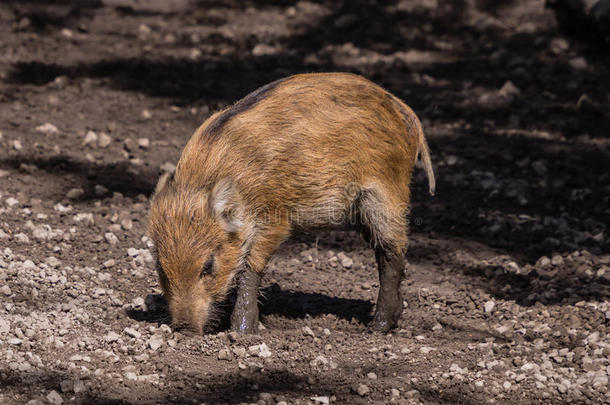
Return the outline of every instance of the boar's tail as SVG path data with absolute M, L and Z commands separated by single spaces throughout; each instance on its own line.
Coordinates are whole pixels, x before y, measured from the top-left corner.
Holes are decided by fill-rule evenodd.
M 429 148 L 423 130 L 421 123 L 418 122 L 419 151 L 417 152 L 421 153 L 421 159 L 428 179 L 429 187 L 429 192 L 432 197 L 435 193 L 436 184 L 435 177 L 431 160 Z
M 428 179 L 429 189 L 430 195 L 434 196 L 435 192 L 436 184 L 429 148 L 426 140 L 421 122 L 411 108 L 409 107 L 403 102 L 392 94 L 388 93 L 397 104 L 401 114 L 403 115 L 407 128 L 411 129 L 414 125 L 418 138 L 418 146 L 417 155 L 421 156 L 421 160 Z

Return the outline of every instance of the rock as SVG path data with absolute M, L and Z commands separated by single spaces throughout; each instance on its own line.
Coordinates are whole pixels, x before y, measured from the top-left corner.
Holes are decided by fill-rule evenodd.
M 125 372 L 125 378 L 129 381 L 136 381 L 138 380 L 138 376 L 135 372 L 131 371 Z
M 314 367 L 316 366 L 320 366 L 327 365 L 329 362 L 327 358 L 321 355 L 320 355 L 310 362 L 310 365 Z
M 158 335 L 154 335 L 149 339 L 148 344 L 149 347 L 153 352 L 159 349 L 162 345 L 164 341 L 162 336 Z
M 255 46 L 252 50 L 252 55 L 256 57 L 271 55 L 277 54 L 279 51 L 279 49 L 273 46 L 272 46 L 265 44 L 260 43 Z
M 124 327 L 124 331 L 127 335 L 136 339 L 138 339 L 142 336 L 140 332 L 139 332 L 135 329 L 130 327 L 126 327 L 125 329 Z
M 5 334 L 9 332 L 10 330 L 10 326 L 9 322 L 2 318 L 0 318 L 0 334 Z
M 53 391 L 50 392 L 46 397 L 49 403 L 53 405 L 61 405 L 64 401 L 60 394 L 53 390 Z
M 45 123 L 35 128 L 36 131 L 39 132 L 43 133 L 47 135 L 51 135 L 59 133 L 57 127 L 50 123 Z
M 329 404 L 330 402 L 330 398 L 327 396 L 319 396 L 315 397 L 312 397 L 310 398 L 313 402 L 318 403 L 325 404 Z
M 544 256 L 541 256 L 536 263 L 536 267 L 546 267 L 551 265 L 551 261 L 548 257 Z
M 79 393 L 85 391 L 85 387 L 86 388 L 84 384 L 81 380 L 75 380 L 73 384 L 73 389 L 74 393 L 78 394 Z
M 93 145 L 97 143 L 98 141 L 98 136 L 96 133 L 92 131 L 88 131 L 85 136 L 82 143 L 84 145 Z
M 507 81 L 500 89 L 497 94 L 502 98 L 509 100 L 511 100 L 520 95 L 521 91 L 510 81 Z
M 77 199 L 82 197 L 85 193 L 83 189 L 81 188 L 72 188 L 74 189 L 70 189 L 66 195 L 67 198 L 72 199 Z
M 392 388 L 391 391 L 391 397 L 395 399 L 400 397 L 400 391 L 398 389 L 394 388 Z
M 94 222 L 93 214 L 89 213 L 79 213 L 74 216 L 73 219 L 74 222 L 78 223 L 82 222 L 83 224 L 84 225 L 89 226 L 94 225 L 95 221 Z
M 23 343 L 22 339 L 16 338 L 11 338 L 7 340 L 7 342 L 8 344 L 18 346 L 22 344 Z
M 552 52 L 556 54 L 560 54 L 568 50 L 569 48 L 569 44 L 567 40 L 563 38 L 554 38 L 551 42 L 551 48 Z
M 160 166 L 160 168 L 163 172 L 170 173 L 174 173 L 176 168 L 176 166 L 168 161 Z
M 95 195 L 102 196 L 108 193 L 109 192 L 108 188 L 107 188 L 102 185 L 95 185 L 94 188 Z
M 110 343 L 118 341 L 120 338 L 120 337 L 116 332 L 112 331 L 111 331 L 105 335 L 104 338 L 106 342 Z
M 306 326 L 302 328 L 303 334 L 309 336 L 315 337 L 315 333 L 313 331 L 309 326 Z
M 217 358 L 220 360 L 231 361 L 232 359 L 232 357 L 231 352 L 227 349 L 221 349 L 218 353 L 218 354 Z
M 70 392 L 73 390 L 73 381 L 68 379 L 64 380 L 63 379 L 60 383 L 60 388 L 61 392 L 65 393 Z
M 240 346 L 236 346 L 238 347 L 233 348 L 233 353 L 237 356 L 242 357 L 246 355 L 246 353 L 247 353 L 245 348 Z
M 363 384 L 359 384 L 356 389 L 357 394 L 363 397 L 367 395 L 370 391 L 369 387 L 367 385 Z
M 143 109 L 141 113 L 141 117 L 146 120 L 152 118 L 152 113 L 147 109 Z
M 264 343 L 259 344 L 261 345 L 257 345 L 251 346 L 247 349 L 251 355 L 263 358 L 267 358 L 271 356 L 272 354 L 270 350 L 266 344 Z
M 202 51 L 200 49 L 196 48 L 191 48 L 191 50 L 189 52 L 189 57 L 190 59 L 195 60 L 199 59 L 202 55 Z
M 22 145 L 20 140 L 15 140 L 11 142 L 14 150 L 20 151 L 22 149 Z
M 10 197 L 5 200 L 5 204 L 10 208 L 12 208 L 18 205 L 19 205 L 19 201 L 16 199 L 12 197 Z
M 13 293 L 8 285 L 3 285 L 5 286 L 0 287 L 0 293 L 6 296 L 9 296 Z
M 554 266 L 560 266 L 564 264 L 564 260 L 562 256 L 560 255 L 554 255 L 551 260 L 551 264 Z
M 338 259 L 340 260 L 341 264 L 343 267 L 348 269 L 352 267 L 353 265 L 353 260 L 342 252 L 340 252 L 337 256 Z
M 147 138 L 139 138 L 137 141 L 138 146 L 143 149 L 148 149 L 150 146 L 150 140 Z
M 574 58 L 569 61 L 569 64 L 573 69 L 582 70 L 586 69 L 588 66 L 587 61 L 582 57 L 576 57 L 578 58 Z
M 104 148 L 108 147 L 111 143 L 112 142 L 112 138 L 107 134 L 103 132 L 101 132 L 98 137 L 98 147 L 103 148 Z
M 114 233 L 110 232 L 108 232 L 104 234 L 104 237 L 109 244 L 114 245 L 117 243 L 118 243 L 118 239 Z
M 487 313 L 492 313 L 495 307 L 495 302 L 491 300 L 488 301 L 484 303 L 484 312 Z
M 367 372 L 367 378 L 372 379 L 370 380 L 375 380 L 377 379 L 377 375 L 373 372 L 369 372 L 368 374 Z
M 22 244 L 29 244 L 30 242 L 29 237 L 23 233 L 19 233 L 14 235 L 14 240 Z
M 123 219 L 122 219 L 120 223 L 121 223 L 121 227 L 125 230 L 129 230 L 133 229 L 133 223 L 131 219 L 127 218 Z

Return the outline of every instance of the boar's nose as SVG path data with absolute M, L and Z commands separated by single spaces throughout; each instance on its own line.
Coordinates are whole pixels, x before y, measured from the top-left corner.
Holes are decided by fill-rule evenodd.
M 178 321 L 172 322 L 172 329 L 181 333 L 185 335 L 191 336 L 196 334 L 200 334 L 201 332 L 200 328 L 195 327 L 195 326 L 188 322 L 183 320 Z

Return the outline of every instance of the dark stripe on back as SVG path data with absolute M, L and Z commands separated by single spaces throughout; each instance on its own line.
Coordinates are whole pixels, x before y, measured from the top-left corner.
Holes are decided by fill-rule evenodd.
M 207 127 L 203 135 L 206 138 L 216 138 L 220 133 L 224 125 L 233 117 L 248 110 L 260 101 L 264 100 L 268 95 L 268 93 L 288 78 L 282 78 L 267 84 L 255 90 L 240 100 L 219 116 Z

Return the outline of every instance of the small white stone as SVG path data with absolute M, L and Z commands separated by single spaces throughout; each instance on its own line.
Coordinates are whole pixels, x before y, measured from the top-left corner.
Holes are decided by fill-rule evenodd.
M 67 192 L 66 197 L 69 199 L 77 199 L 81 197 L 85 194 L 84 190 L 81 188 L 75 188 L 71 189 Z
M 104 236 L 106 240 L 109 244 L 114 245 L 117 243 L 118 243 L 118 238 L 111 232 L 107 232 Z
M 105 335 L 104 338 L 106 342 L 110 343 L 118 341 L 120 339 L 120 335 L 113 331 L 111 331 Z
M 487 313 L 492 313 L 495 307 L 495 302 L 491 300 L 488 301 L 484 303 L 484 312 Z
M 110 136 L 103 132 L 101 132 L 98 137 L 98 147 L 103 148 L 105 148 L 109 146 L 112 141 L 112 139 Z
M 5 204 L 10 208 L 11 208 L 19 204 L 19 201 L 16 199 L 12 197 L 10 197 L 5 200 Z
M 46 396 L 47 400 L 53 405 L 61 405 L 64 401 L 60 394 L 53 390 Z
M 359 384 L 356 391 L 360 396 L 364 396 L 368 394 L 370 391 L 369 387 L 363 384 Z
M 164 341 L 162 336 L 158 335 L 154 335 L 149 339 L 148 344 L 149 348 L 153 351 L 155 351 L 161 347 Z
M 139 138 L 137 141 L 139 147 L 143 149 L 148 149 L 150 146 L 150 140 L 147 138 Z
M 135 329 L 130 327 L 126 327 L 125 329 L 124 327 L 124 332 L 129 336 L 138 339 L 141 337 L 141 333 L 139 332 Z
M 94 191 L 96 195 L 101 196 L 107 194 L 109 190 L 105 187 L 102 185 L 95 185 L 94 187 Z
M 49 135 L 53 134 L 57 134 L 59 132 L 57 128 L 57 127 L 50 123 L 45 123 L 35 128 L 36 131 L 39 132 Z
M 217 358 L 220 360 L 231 361 L 232 359 L 231 352 L 227 349 L 221 349 L 218 353 Z
M 170 162 L 166 162 L 160 166 L 160 169 L 164 172 L 168 173 L 172 173 L 175 172 L 176 168 L 176 166 Z
M 91 131 L 88 131 L 85 136 L 82 143 L 84 145 L 92 145 L 98 142 L 98 136 L 95 132 Z
M 340 252 L 337 256 L 337 257 L 340 261 L 342 266 L 347 269 L 351 268 L 353 265 L 353 260 L 342 252 Z

